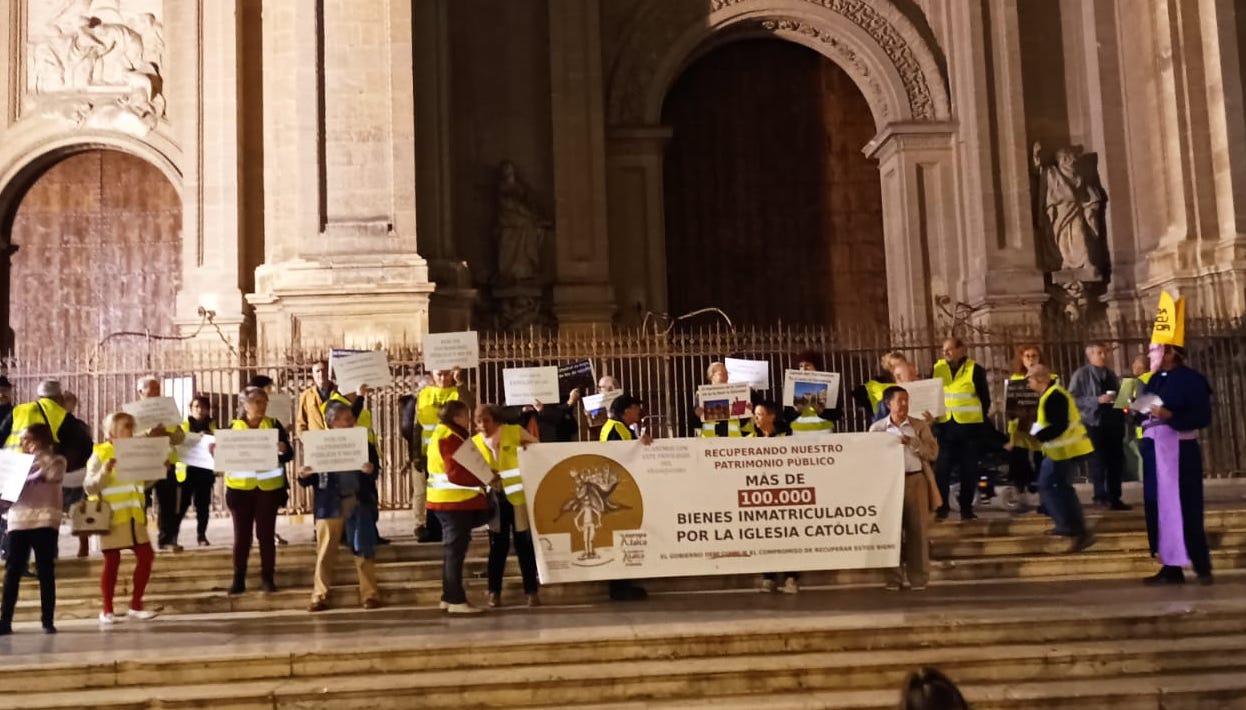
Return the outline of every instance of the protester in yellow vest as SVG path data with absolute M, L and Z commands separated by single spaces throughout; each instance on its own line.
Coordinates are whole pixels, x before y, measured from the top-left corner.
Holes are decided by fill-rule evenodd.
M 432 432 L 427 451 L 427 507 L 440 522 L 444 538 L 442 609 L 452 614 L 476 614 L 483 610 L 468 603 L 462 580 L 462 567 L 470 543 L 472 530 L 489 520 L 484 483 L 453 457 L 470 437 L 471 412 L 467 404 L 456 399 L 441 405 L 438 417 L 439 422 Z
M 416 524 L 415 535 L 418 542 L 437 542 L 443 539 L 438 516 L 428 516 L 425 492 L 427 488 L 427 457 L 432 435 L 439 424 L 439 411 L 447 402 L 463 400 L 460 389 L 455 383 L 454 370 L 439 370 L 432 373 L 432 383 L 421 388 L 416 399 L 416 421 L 420 438 L 419 459 L 416 463 L 413 478 L 412 506 Z
M 20 453 L 21 449 L 20 433 L 33 424 L 47 424 L 52 431 L 55 441 L 60 442 L 60 433 L 68 414 L 63 405 L 63 395 L 60 382 L 55 380 L 45 380 L 39 384 L 36 400 L 13 407 L 9 417 L 3 425 L 8 427 L 0 431 L 3 435 L 4 447 L 9 450 Z
M 518 450 L 538 440 L 521 426 L 502 423 L 502 409 L 496 405 L 482 404 L 476 410 L 477 432 L 471 440 L 497 477 L 490 493 L 495 502 L 493 515 L 489 525 L 490 548 L 488 566 L 489 607 L 501 606 L 501 591 L 506 562 L 513 536 L 528 606 L 540 606 L 538 575 L 525 495 L 520 476 Z
M 838 391 L 827 393 L 824 405 L 819 407 L 808 403 L 798 411 L 791 403 L 784 407 L 782 416 L 793 435 L 805 435 L 835 432 L 834 422 L 840 418 L 840 411 L 837 406 L 839 395 Z M 810 350 L 797 355 L 796 370 L 814 372 L 819 370 L 819 356 Z
M 100 544 L 104 557 L 104 566 L 101 579 L 102 609 L 99 619 L 101 626 L 112 626 L 117 620 L 114 611 L 113 598 L 120 565 L 120 552 L 124 549 L 133 550 L 136 560 L 130 605 L 126 618 L 138 620 L 147 620 L 155 617 L 157 612 L 143 609 L 143 596 L 150 577 L 154 555 L 147 532 L 147 519 L 144 511 L 145 497 L 142 483 L 119 480 L 113 441 L 135 436 L 135 419 L 130 414 L 119 412 L 108 415 L 103 423 L 109 441 L 95 446 L 93 455 L 88 462 L 84 488 L 93 500 L 103 499 L 111 508 L 112 518 L 109 532 L 101 537 Z
M 1094 544 L 1095 538 L 1087 529 L 1081 505 L 1071 481 L 1074 461 L 1093 453 L 1094 449 L 1072 395 L 1052 381 L 1050 370 L 1040 363 L 1027 370 L 1027 379 L 1032 390 L 1041 395 L 1038 405 L 1037 420 L 1030 432 L 1040 443 L 1045 457 L 1040 467 L 1038 483 L 1042 504 L 1055 525 L 1052 534 L 1073 538 L 1072 551 L 1080 551 Z
M 944 505 L 936 511 L 936 519 L 945 520 L 949 512 L 948 500 L 953 473 L 958 473 L 960 486 L 958 500 L 962 520 L 977 519 L 973 507 L 977 492 L 981 443 L 986 433 L 986 416 L 990 406 L 990 394 L 985 370 L 967 355 L 967 348 L 959 337 L 948 337 L 943 344 L 944 358 L 936 362 L 933 368 L 933 376 L 942 380 L 944 385 L 946 414 L 939 419 L 940 425 L 936 431 L 941 451 L 936 464 L 936 475 Z
M 883 402 L 885 391 L 896 383 L 894 372 L 897 365 L 908 362 L 907 357 L 897 349 L 883 354 L 880 358 L 881 371 L 871 379 L 853 389 L 850 395 L 855 404 L 866 412 L 866 416 L 873 422 L 887 415 L 880 408 Z
M 634 428 L 638 427 L 643 415 L 643 401 L 633 396 L 625 394 L 615 399 L 610 406 L 608 419 L 601 429 L 599 442 L 640 440 L 643 445 L 652 444 L 652 438 L 647 432 L 638 435 Z M 615 601 L 642 601 L 648 598 L 645 589 L 629 580 L 610 580 L 609 585 L 609 597 Z
M 1019 418 L 1010 418 L 1007 422 L 1008 443 L 1004 446 L 1008 451 L 1009 476 L 1018 493 L 1024 495 L 1033 488 L 1042 457 L 1040 443 L 1028 432 L 1034 421 L 1021 422 Z M 1025 344 L 1016 348 L 1012 372 L 1010 376 L 1008 386 L 1029 389 L 1027 375 L 1029 368 L 1035 365 L 1044 364 L 1042 350 L 1038 344 Z M 1059 376 L 1053 373 L 1052 380 L 1059 384 Z
M 190 466 L 180 461 L 177 464 L 177 479 L 181 488 L 178 516 L 178 526 L 193 503 L 196 509 L 197 521 L 197 541 L 199 546 L 210 546 L 206 534 L 210 517 L 212 498 L 216 477 L 213 470 Z M 211 400 L 207 395 L 200 393 L 192 398 L 189 408 L 189 416 L 181 425 L 183 432 L 212 436 L 216 430 L 211 415 Z
M 253 538 L 258 542 L 261 564 L 261 588 L 268 593 L 275 593 L 275 527 L 278 510 L 288 502 L 288 488 L 284 465 L 294 458 L 287 433 L 281 422 L 266 416 L 268 395 L 262 388 L 248 387 L 240 396 L 242 412 L 240 418 L 233 420 L 230 428 L 235 430 L 256 429 L 276 429 L 278 433 L 278 467 L 268 471 L 225 471 L 226 503 L 233 519 L 234 539 L 233 552 L 234 578 L 229 593 L 235 595 L 244 593 L 246 589 L 246 571 Z
M 695 436 L 706 437 L 725 437 L 736 438 L 748 435 L 752 429 L 752 422 L 747 419 L 736 418 L 720 421 L 703 421 L 704 410 L 699 405 L 694 408 L 692 427 Z M 720 385 L 728 383 L 728 372 L 724 363 L 715 361 L 707 369 L 707 377 L 709 385 Z

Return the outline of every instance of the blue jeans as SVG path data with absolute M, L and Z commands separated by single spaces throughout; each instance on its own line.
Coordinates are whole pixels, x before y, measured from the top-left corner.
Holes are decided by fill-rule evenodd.
M 1062 536 L 1077 537 L 1085 534 L 1086 530 L 1082 507 L 1070 480 L 1073 464 L 1077 459 L 1058 461 L 1045 457 L 1040 466 L 1038 485 L 1041 501 L 1047 513 L 1052 519 L 1055 525 L 1055 533 Z

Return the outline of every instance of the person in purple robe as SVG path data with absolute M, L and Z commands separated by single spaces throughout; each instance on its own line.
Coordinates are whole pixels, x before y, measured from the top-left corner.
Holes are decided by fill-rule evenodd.
M 1152 344 L 1151 363 L 1155 371 L 1144 392 L 1159 398 L 1160 403 L 1152 408 L 1143 423 L 1143 438 L 1140 444 L 1144 473 L 1144 501 L 1150 550 L 1162 566 L 1158 573 L 1143 580 L 1150 585 L 1185 583 L 1183 567 L 1192 566 L 1201 584 L 1208 585 L 1213 582 L 1210 554 L 1204 524 L 1203 460 L 1197 433 L 1211 424 L 1211 387 L 1204 376 L 1186 365 L 1186 351 L 1177 345 Z

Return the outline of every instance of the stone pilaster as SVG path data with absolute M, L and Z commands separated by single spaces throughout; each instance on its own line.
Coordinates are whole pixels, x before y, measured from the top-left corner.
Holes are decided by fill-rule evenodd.
M 935 299 L 949 293 L 949 283 L 960 277 L 956 248 L 957 221 L 955 193 L 953 126 L 947 123 L 917 122 L 888 125 L 864 149 L 866 156 L 878 161 L 882 184 L 884 245 L 886 258 L 890 319 L 892 327 L 934 329 L 937 324 Z
M 182 284 L 177 296 L 176 319 L 182 333 L 196 332 L 208 342 L 217 342 L 218 334 L 213 328 L 201 328 L 201 310 L 214 312 L 214 321 L 235 344 L 240 341 L 245 318 L 243 297 L 239 279 L 241 157 L 239 149 L 239 58 L 238 17 L 241 0 L 197 1 L 178 3 L 165 22 L 167 35 L 173 39 L 169 64 L 170 112 L 178 143 L 183 147 L 183 181 Z
M 668 310 L 663 169 L 664 153 L 672 134 L 668 127 L 612 128 L 609 137 L 607 164 L 608 191 L 610 204 L 634 206 L 638 209 L 612 210 L 609 215 L 611 242 L 610 264 L 615 292 L 620 305 L 619 319 L 622 324 L 639 325 L 648 311 L 661 313 Z M 642 274 L 646 276 L 643 280 L 636 277 Z
M 264 4 L 265 196 L 265 263 L 256 269 L 255 290 L 247 299 L 254 306 L 260 342 L 272 344 L 303 342 L 352 342 L 383 345 L 417 340 L 427 329 L 430 284 L 425 260 L 416 252 L 414 94 L 411 3 L 393 0 L 360 3 L 349 0 L 326 0 L 318 6 L 297 0 L 269 0 Z M 388 87 L 384 92 L 363 87 Z
M 952 36 L 949 42 L 949 71 L 957 105 L 957 201 L 963 208 L 960 237 L 949 235 L 950 242 L 960 241 L 954 272 L 957 283 L 948 283 L 946 295 L 974 308 L 976 322 L 1001 327 L 1033 319 L 1036 308 L 1046 301 L 1043 278 L 1037 262 L 1031 218 L 1025 123 L 1021 80 L 1019 30 L 1015 3 L 991 3 L 989 17 L 980 3 L 958 3 L 952 5 Z
M 549 0 L 551 86 L 552 96 L 556 242 L 556 281 L 554 289 L 554 312 L 561 329 L 610 325 L 615 314 L 615 299 L 610 280 L 610 256 L 606 212 L 606 171 L 599 6 L 597 0 Z

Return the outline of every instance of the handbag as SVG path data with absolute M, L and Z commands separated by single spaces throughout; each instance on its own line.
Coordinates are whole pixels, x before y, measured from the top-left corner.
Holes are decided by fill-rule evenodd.
M 106 534 L 111 530 L 112 512 L 111 506 L 104 500 L 83 500 L 74 505 L 71 510 L 71 534 L 77 535 L 96 534 Z

